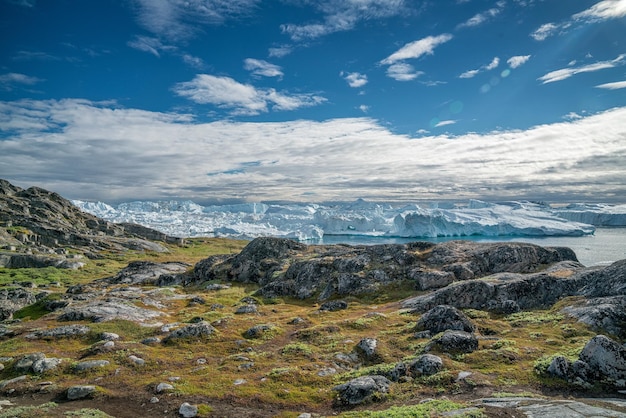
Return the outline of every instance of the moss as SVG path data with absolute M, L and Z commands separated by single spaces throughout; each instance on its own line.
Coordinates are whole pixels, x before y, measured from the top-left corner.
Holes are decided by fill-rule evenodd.
M 59 405 L 53 402 L 49 402 L 38 406 L 21 406 L 9 408 L 5 410 L 0 410 L 0 418 L 37 418 L 51 414 L 54 409 Z
M 312 355 L 313 351 L 310 345 L 300 342 L 296 342 L 294 343 L 290 343 L 283 347 L 281 353 L 286 356 L 297 356 L 301 355 L 304 356 L 308 356 Z
M 370 411 L 346 412 L 339 415 L 340 417 L 349 418 L 430 418 L 434 416 L 438 416 L 443 413 L 453 411 L 462 410 L 468 408 L 465 404 L 444 400 L 434 400 L 416 405 L 406 406 L 397 406 L 381 411 Z M 481 411 L 476 409 L 466 411 L 454 416 L 467 418 L 474 417 L 483 417 L 484 415 Z
M 104 412 L 97 409 L 84 408 L 79 410 L 67 412 L 63 415 L 69 417 L 88 418 L 113 418 L 112 416 Z

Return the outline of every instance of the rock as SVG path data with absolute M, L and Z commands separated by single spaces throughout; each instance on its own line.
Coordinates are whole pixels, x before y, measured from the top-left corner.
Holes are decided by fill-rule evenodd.
M 0 321 L 8 320 L 12 318 L 13 313 L 27 306 L 31 305 L 46 296 L 46 294 L 36 294 L 22 288 L 17 288 L 13 289 L 0 289 Z
M 437 373 L 443 369 L 443 363 L 442 359 L 438 356 L 430 354 L 425 354 L 420 356 L 409 364 L 408 369 L 413 377 L 417 377 L 423 375 L 429 376 Z
M 106 360 L 88 360 L 90 361 L 85 361 L 77 363 L 74 367 L 75 370 L 79 372 L 82 371 L 90 370 L 91 369 L 104 367 L 110 364 L 110 362 Z
M 1 381 L 0 382 L 0 389 L 4 389 L 5 387 L 13 385 L 13 384 L 21 382 L 26 380 L 29 377 L 26 375 L 22 375 L 14 378 Z
M 214 291 L 230 289 L 231 287 L 230 285 L 215 283 L 214 283 L 206 286 L 205 289 L 210 291 Z
M 467 332 L 454 330 L 448 330 L 441 336 L 432 341 L 427 347 L 429 349 L 433 346 L 439 347 L 443 352 L 452 353 L 470 353 L 474 351 L 478 348 L 478 339 L 472 334 Z
M 161 393 L 165 392 L 172 391 L 175 389 L 174 386 L 168 383 L 159 383 L 156 387 L 155 391 L 157 392 L 155 393 Z
M 576 318 L 581 322 L 589 326 L 596 331 L 605 331 L 618 337 L 622 338 L 626 338 L 626 295 L 618 295 L 620 296 L 596 297 L 575 302 L 570 306 L 565 307 L 560 311 Z
M 168 276 L 185 273 L 191 266 L 185 263 L 175 262 L 157 263 L 146 261 L 135 261 L 130 263 L 123 269 L 114 276 L 109 278 L 103 279 L 102 282 L 109 284 L 130 284 L 134 285 L 141 284 L 155 284 L 164 275 Z
M 241 385 L 246 383 L 248 382 L 244 379 L 236 379 L 233 383 L 233 385 L 237 385 L 235 386 Z
M 417 322 L 415 329 L 415 331 L 429 330 L 433 335 L 448 330 L 458 330 L 468 332 L 470 333 L 475 331 L 475 327 L 467 316 L 462 312 L 452 306 L 444 305 L 440 305 L 431 309 L 422 316 Z
M 147 337 L 141 341 L 142 344 L 147 345 L 152 345 L 157 344 L 161 342 L 161 339 L 158 337 Z
M 360 340 L 356 347 L 356 351 L 362 355 L 365 359 L 370 361 L 375 359 L 379 356 L 376 349 L 377 349 L 378 341 L 373 338 L 365 338 Z
M 552 359 L 550 364 L 547 369 L 548 374 L 554 377 L 568 380 L 571 370 L 571 362 L 566 358 L 562 356 L 557 356 Z
M 96 322 L 104 322 L 118 319 L 127 320 L 135 322 L 144 322 L 149 321 L 162 315 L 162 312 L 138 307 L 121 298 L 113 297 L 109 297 L 106 299 L 91 299 L 84 302 L 74 303 L 64 309 L 63 313 L 58 317 L 58 321 L 79 321 L 86 320 Z
M 155 396 L 153 397 L 151 397 L 149 401 L 151 404 L 155 404 L 159 402 L 159 398 Z
M 131 362 L 133 364 L 138 366 L 142 366 L 145 365 L 145 360 L 136 356 L 132 355 L 131 354 L 128 358 Z
M 42 374 L 48 371 L 53 370 L 59 366 L 64 360 L 57 358 L 46 358 L 35 361 L 32 366 L 32 371 L 36 374 Z
M 13 367 L 14 372 L 19 373 L 27 373 L 32 371 L 32 367 L 35 362 L 42 360 L 46 358 L 45 354 L 41 353 L 35 353 L 24 356 L 15 363 Z
M 116 341 L 120 339 L 120 337 L 118 334 L 110 332 L 103 332 L 98 335 L 99 339 L 105 341 Z
M 579 359 L 587 364 L 592 372 L 601 377 L 614 381 L 626 379 L 626 348 L 623 346 L 603 335 L 597 335 L 590 340 L 585 346 L 579 355 Z
M 73 386 L 67 389 L 67 400 L 75 400 L 82 399 L 92 396 L 96 391 L 96 387 L 92 385 L 76 385 L 78 386 Z
M 410 271 L 408 275 L 409 278 L 415 281 L 415 288 L 418 290 L 427 290 L 444 287 L 450 284 L 455 280 L 455 276 L 452 272 L 435 270 L 431 271 L 426 270 L 426 271 L 421 268 L 415 268 Z
M 205 321 L 203 321 L 198 323 L 189 325 L 181 328 L 177 329 L 169 334 L 163 341 L 165 343 L 181 339 L 204 339 L 209 337 L 217 331 L 212 325 Z
M 343 310 L 348 308 L 348 304 L 346 301 L 340 300 L 337 300 L 333 301 L 329 301 L 322 303 L 322 304 L 319 309 L 321 311 L 334 311 Z
M 245 338 L 252 339 L 257 339 L 262 337 L 269 332 L 275 329 L 275 326 L 271 324 L 261 324 L 252 327 L 245 331 L 243 335 Z
M 187 418 L 192 418 L 197 416 L 198 412 L 198 407 L 185 402 L 185 403 L 181 404 L 178 412 L 182 417 Z
M 409 368 L 408 367 L 404 362 L 398 362 L 394 367 L 388 374 L 387 376 L 391 381 L 396 382 L 400 381 L 400 380 L 406 376 L 407 376 Z
M 253 314 L 258 313 L 258 310 L 256 305 L 248 304 L 247 305 L 243 305 L 238 307 L 235 312 L 235 314 Z
M 341 403 L 347 405 L 356 405 L 376 400 L 388 393 L 391 383 L 386 377 L 378 375 L 369 375 L 353 379 L 346 383 L 333 387 L 334 391 L 338 392 L 338 398 Z
M 43 339 L 50 338 L 54 339 L 63 338 L 69 338 L 79 336 L 84 336 L 90 332 L 90 327 L 83 325 L 75 324 L 77 325 L 72 325 L 57 327 L 49 329 L 35 331 L 26 335 L 25 338 L 32 339 Z

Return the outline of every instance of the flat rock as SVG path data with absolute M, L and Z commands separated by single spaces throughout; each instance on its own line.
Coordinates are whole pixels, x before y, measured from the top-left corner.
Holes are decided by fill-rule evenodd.
M 104 367 L 110 364 L 110 362 L 106 360 L 88 360 L 90 361 L 85 361 L 77 363 L 73 368 L 77 371 L 83 371 L 98 368 Z
M 212 325 L 205 321 L 201 321 L 201 322 L 183 327 L 175 330 L 170 333 L 163 341 L 165 343 L 181 339 L 200 339 L 207 338 L 214 334 L 217 331 Z
M 68 400 L 77 400 L 86 398 L 92 396 L 96 391 L 96 386 L 90 385 L 76 385 L 78 386 L 73 386 L 67 389 L 66 395 Z
M 173 275 L 185 273 L 191 266 L 185 263 L 177 262 L 156 263 L 147 261 L 135 261 L 128 264 L 128 266 L 118 272 L 115 276 L 101 280 L 105 283 L 112 284 L 130 284 L 134 285 L 141 284 L 155 284 L 164 275 Z
M 73 337 L 85 335 L 90 332 L 90 327 L 83 325 L 78 324 L 74 325 L 70 325 L 58 327 L 42 330 L 38 330 L 25 335 L 25 338 L 32 339 L 38 339 L 53 338 L 51 339 Z
M 162 315 L 162 312 L 138 307 L 126 300 L 121 298 L 111 297 L 110 298 L 98 300 L 91 300 L 80 303 L 72 303 L 69 307 L 65 308 L 58 318 L 59 321 L 77 321 L 86 320 L 96 322 L 103 322 L 118 319 L 127 320 L 135 322 L 144 322 L 152 320 Z

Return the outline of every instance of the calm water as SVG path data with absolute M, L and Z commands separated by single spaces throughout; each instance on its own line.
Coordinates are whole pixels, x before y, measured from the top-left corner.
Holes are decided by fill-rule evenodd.
M 405 238 L 350 236 L 325 236 L 319 244 L 336 244 L 340 243 L 353 244 L 365 244 L 370 245 L 388 243 L 404 243 L 419 240 L 433 242 L 443 242 L 458 239 L 462 239 L 480 242 L 509 242 L 513 241 L 531 243 L 543 246 L 565 246 L 574 250 L 580 262 L 586 266 L 601 265 L 606 265 L 622 259 L 626 259 L 626 228 L 598 228 L 594 235 L 578 237 L 472 237 L 436 238 Z

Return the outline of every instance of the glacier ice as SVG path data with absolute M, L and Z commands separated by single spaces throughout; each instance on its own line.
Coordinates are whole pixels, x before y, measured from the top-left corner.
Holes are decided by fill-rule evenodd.
M 446 204 L 414 204 L 395 205 L 388 203 L 369 202 L 360 199 L 354 202 L 339 204 L 293 203 L 285 204 L 248 203 L 228 205 L 201 206 L 191 201 L 129 202 L 114 206 L 99 202 L 73 201 L 75 205 L 86 211 L 113 222 L 133 222 L 153 228 L 173 236 L 188 237 L 200 236 L 250 239 L 261 236 L 272 236 L 292 238 L 302 241 L 317 241 L 326 235 L 355 235 L 377 237 L 392 237 L 421 238 L 481 236 L 491 237 L 502 236 L 579 236 L 593 234 L 596 226 L 626 226 L 626 205 L 580 204 L 554 208 L 545 203 L 515 201 L 496 203 L 473 200 L 464 205 Z

